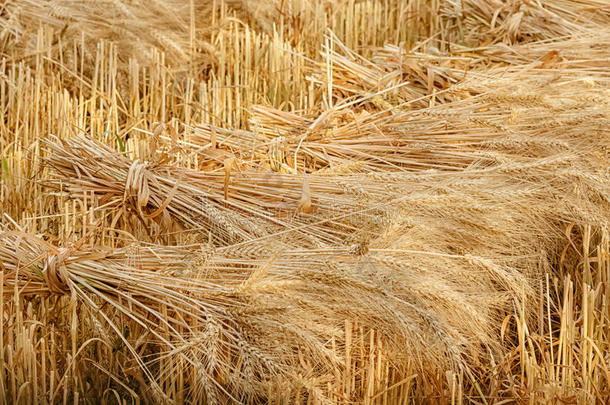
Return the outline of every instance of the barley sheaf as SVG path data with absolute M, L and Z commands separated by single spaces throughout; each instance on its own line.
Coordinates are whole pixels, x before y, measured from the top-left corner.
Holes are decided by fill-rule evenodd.
M 66 0 L 4 0 L 0 12 L 0 405 L 17 404 L 513 404 L 610 404 L 610 68 L 610 7 L 607 0 L 333 0 L 153 0 L 70 1 Z

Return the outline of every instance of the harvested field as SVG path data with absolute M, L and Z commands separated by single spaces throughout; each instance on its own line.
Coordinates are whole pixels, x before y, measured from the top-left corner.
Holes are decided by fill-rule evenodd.
M 178 0 L 5 0 L 0 3 L 0 271 L 0 404 L 401 404 L 610 403 L 610 4 L 605 0 L 426 0 L 216 0 L 212 1 Z

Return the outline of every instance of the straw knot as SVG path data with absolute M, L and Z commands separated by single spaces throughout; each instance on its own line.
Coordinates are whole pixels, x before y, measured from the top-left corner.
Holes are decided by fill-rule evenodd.
M 70 256 L 72 250 L 65 248 L 60 248 L 58 254 L 49 256 L 46 261 L 44 270 L 43 272 L 45 281 L 52 293 L 63 294 L 70 291 L 70 276 L 65 263 L 66 259 Z
M 131 165 L 129 169 L 125 185 L 124 198 L 126 200 L 135 197 L 138 209 L 147 205 L 150 197 L 150 191 L 148 181 L 151 173 L 147 170 L 148 164 L 147 162 L 141 162 L 137 158 Z

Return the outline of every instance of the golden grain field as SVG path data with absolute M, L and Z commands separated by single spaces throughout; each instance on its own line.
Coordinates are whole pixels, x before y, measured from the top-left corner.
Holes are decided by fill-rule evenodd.
M 0 343 L 0 404 L 529 404 L 606 404 L 610 399 L 610 4 L 607 0 L 1 0 L 0 5 Z

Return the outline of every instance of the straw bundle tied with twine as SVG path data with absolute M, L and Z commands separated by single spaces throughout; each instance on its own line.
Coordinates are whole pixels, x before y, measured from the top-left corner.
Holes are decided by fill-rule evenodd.
M 98 318 L 96 335 L 117 334 L 150 379 L 158 359 L 169 355 L 184 359 L 197 373 L 204 398 L 217 395 L 241 398 L 262 395 L 270 384 L 275 387 L 274 374 L 282 377 L 282 384 L 303 384 L 296 370 L 300 369 L 299 357 L 318 366 L 309 370 L 311 379 L 321 378 L 343 362 L 327 347 L 328 338 L 339 338 L 344 316 L 356 316 L 365 324 L 382 323 L 379 338 L 390 341 L 397 351 L 404 345 L 430 345 L 439 338 L 442 345 L 456 339 L 446 335 L 442 325 L 415 305 L 393 295 L 380 302 L 378 295 L 384 288 L 373 274 L 367 274 L 350 259 L 340 258 L 341 252 L 286 252 L 270 261 L 252 260 L 245 266 L 242 259 L 215 255 L 203 262 L 187 248 L 183 253 L 188 259 L 179 266 L 174 261 L 180 248 L 172 248 L 166 261 L 163 247 L 142 248 L 140 263 L 147 266 L 130 267 L 126 262 L 126 250 L 101 252 L 84 248 L 70 251 L 58 249 L 32 235 L 19 232 L 1 233 L 0 256 L 4 265 L 5 286 L 27 296 L 43 292 L 69 294 L 85 308 L 80 310 Z M 144 334 L 127 341 L 114 317 L 118 314 L 132 320 Z M 329 291 L 345 294 L 365 305 L 347 309 L 340 299 L 327 300 L 324 296 Z M 446 356 L 441 351 L 422 354 L 420 367 L 429 361 L 436 363 Z M 459 361 L 458 348 L 452 348 L 453 361 Z M 179 273 L 190 267 L 193 274 L 189 277 Z M 395 332 L 397 327 L 404 335 L 401 340 Z M 298 267 L 293 260 L 301 256 Z M 172 370 L 165 370 L 162 375 L 169 375 Z M 211 327 L 216 335 L 209 336 Z M 208 280 L 203 274 L 213 274 Z M 435 333 L 421 333 L 425 329 Z M 160 399 L 162 392 L 154 392 Z
M 48 187 L 60 190 L 66 186 L 69 196 L 85 198 L 93 193 L 94 204 L 107 210 L 111 214 L 110 229 L 114 228 L 120 218 L 131 212 L 150 230 L 156 225 L 157 234 L 162 231 L 161 226 L 170 227 L 176 221 L 180 227 L 191 227 L 201 234 L 213 236 L 215 242 L 222 245 L 257 238 L 264 238 L 281 233 L 292 233 L 291 238 L 297 235 L 302 238 L 301 243 L 318 244 L 337 244 L 356 229 L 352 223 L 356 217 L 361 221 L 378 222 L 383 220 L 382 211 L 367 207 L 363 209 L 348 193 L 349 186 L 356 183 L 356 179 L 345 179 L 342 187 L 325 179 L 311 179 L 274 173 L 246 172 L 230 174 L 215 172 L 204 172 L 178 168 L 170 164 L 133 161 L 97 142 L 83 137 L 62 141 L 51 138 L 45 142 L 48 152 L 47 163 L 57 175 L 56 180 L 48 183 Z M 318 197 L 312 202 L 312 192 Z M 315 203 L 316 215 L 311 215 Z

